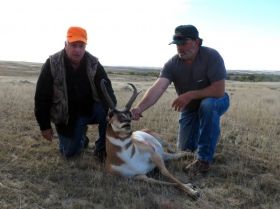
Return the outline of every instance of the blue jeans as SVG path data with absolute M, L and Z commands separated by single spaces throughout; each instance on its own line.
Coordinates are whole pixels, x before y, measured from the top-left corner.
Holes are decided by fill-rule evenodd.
M 76 121 L 75 120 L 73 135 L 69 137 L 70 136 L 65 136 L 61 134 L 58 134 L 59 140 L 59 149 L 62 154 L 67 158 L 81 153 L 81 152 L 84 147 L 85 140 L 86 136 L 87 125 L 90 124 L 98 124 L 99 137 L 95 143 L 95 150 L 97 151 L 101 151 L 105 150 L 105 143 L 106 133 L 107 121 L 106 119 L 107 113 L 105 109 L 101 103 L 95 102 L 92 108 L 92 111 L 90 116 L 84 116 L 78 117 Z
M 213 158 L 215 152 L 216 146 L 220 133 L 220 117 L 226 112 L 229 107 L 230 102 L 229 97 L 226 92 L 224 97 L 218 98 L 206 98 L 201 101 L 200 106 L 197 110 L 187 110 L 180 113 L 179 122 L 179 128 L 178 143 L 177 145 L 180 150 L 188 150 L 193 152 L 197 151 L 198 159 L 205 161 L 212 162 Z

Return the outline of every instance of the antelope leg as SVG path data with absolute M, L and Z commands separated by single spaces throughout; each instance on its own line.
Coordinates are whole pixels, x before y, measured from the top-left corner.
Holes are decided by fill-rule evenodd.
M 167 181 L 162 181 L 152 178 L 149 177 L 143 174 L 144 175 L 139 175 L 132 177 L 136 180 L 139 180 L 144 181 L 148 183 L 154 184 L 165 185 L 172 186 L 176 185 L 176 183 L 166 182 Z
M 155 153 L 154 153 L 151 158 L 152 162 L 156 164 L 160 170 L 163 175 L 167 177 L 174 183 L 176 187 L 184 191 L 185 192 L 194 199 L 197 199 L 200 195 L 200 193 L 191 186 L 188 185 L 190 184 L 184 184 L 171 174 L 167 169 L 162 158 L 161 158 L 159 154 Z

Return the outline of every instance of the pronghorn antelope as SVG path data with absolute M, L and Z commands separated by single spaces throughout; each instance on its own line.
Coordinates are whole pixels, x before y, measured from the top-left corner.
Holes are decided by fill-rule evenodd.
M 129 83 L 129 84 L 133 89 L 133 94 L 123 109 L 120 110 L 116 108 L 107 91 L 105 80 L 101 80 L 101 85 L 102 91 L 110 109 L 108 116 L 108 123 L 106 135 L 106 153 L 107 155 L 105 164 L 107 172 L 117 175 L 127 177 L 132 177 L 136 179 L 143 180 L 147 182 L 168 185 L 173 185 L 184 191 L 193 198 L 196 199 L 200 196 L 199 192 L 193 188 L 192 184 L 184 184 L 172 175 L 167 169 L 164 163 L 165 160 L 170 160 L 177 159 L 188 156 L 189 154 L 185 152 L 177 153 L 166 153 L 163 148 L 164 143 L 157 133 L 147 130 L 136 131 L 132 132 L 131 125 L 132 116 L 130 110 L 133 103 L 139 93 L 134 85 Z M 169 178 L 171 182 L 162 181 L 151 178 L 145 175 L 156 167 L 158 167 L 161 173 L 165 176 Z

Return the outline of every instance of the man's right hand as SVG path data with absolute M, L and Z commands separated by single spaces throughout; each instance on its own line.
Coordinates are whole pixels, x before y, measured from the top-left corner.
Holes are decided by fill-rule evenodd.
M 142 112 L 140 108 L 138 107 L 133 108 L 131 109 L 132 117 L 133 120 L 139 120 L 140 118 L 141 116 L 142 118 Z
M 44 138 L 49 141 L 52 141 L 53 137 L 54 133 L 53 135 L 53 130 L 52 129 L 48 129 L 46 130 L 42 130 L 41 133 Z

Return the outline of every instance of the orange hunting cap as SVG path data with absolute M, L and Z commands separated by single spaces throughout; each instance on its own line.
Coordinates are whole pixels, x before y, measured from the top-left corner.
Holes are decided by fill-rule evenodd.
M 86 30 L 80 27 L 70 27 L 67 32 L 67 41 L 70 43 L 78 41 L 83 41 L 81 42 L 87 43 L 87 34 Z

